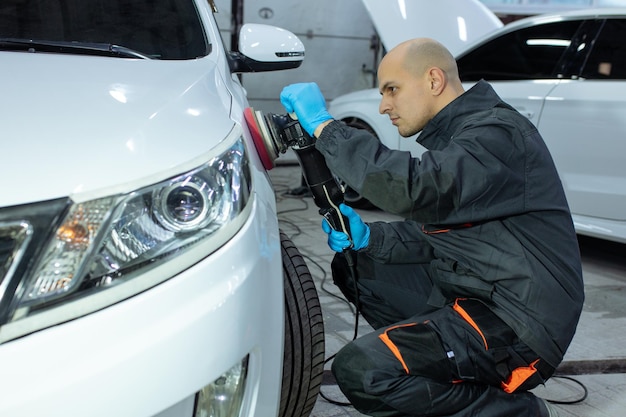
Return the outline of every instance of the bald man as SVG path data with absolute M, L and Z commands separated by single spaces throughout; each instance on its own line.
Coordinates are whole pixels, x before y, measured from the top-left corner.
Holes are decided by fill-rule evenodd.
M 342 204 L 341 211 L 350 221 L 351 236 L 331 229 L 326 222 L 321 223 L 330 247 L 337 252 L 332 264 L 334 282 L 376 330 L 349 343 L 338 352 L 331 368 L 342 391 L 358 411 L 373 416 L 422 416 L 545 417 L 557 415 L 553 406 L 528 391 L 550 378 L 573 338 L 583 304 L 583 284 L 578 245 L 565 195 L 551 156 L 535 126 L 498 97 L 490 85 L 483 80 L 464 92 L 454 58 L 444 46 L 431 39 L 414 39 L 398 45 L 382 59 L 377 73 L 381 100 L 379 109 L 405 138 L 421 132 L 417 140 L 428 150 L 416 159 L 410 153 L 386 148 L 368 132 L 348 127 L 328 114 L 323 96 L 315 83 L 295 84 L 284 88 L 280 98 L 288 112 L 295 112 L 304 129 L 316 138 L 316 148 L 323 154 L 330 169 L 354 189 L 382 209 L 402 216 L 405 221 L 364 223 L 356 211 Z M 356 271 L 346 260 L 343 251 L 350 250 L 356 260 Z

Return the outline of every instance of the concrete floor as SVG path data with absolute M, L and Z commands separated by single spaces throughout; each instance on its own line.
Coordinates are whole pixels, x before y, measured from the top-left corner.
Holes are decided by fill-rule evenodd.
M 583 314 L 575 337 L 559 370 L 561 374 L 575 379 L 552 378 L 545 386 L 536 389 L 535 393 L 544 398 L 561 401 L 573 401 L 581 398 L 584 393 L 583 385 L 589 393 L 584 401 L 571 405 L 557 405 L 562 417 L 620 417 L 626 415 L 626 323 L 626 268 L 625 245 L 581 237 L 580 242 L 583 264 L 586 298 Z M 329 270 L 329 264 L 333 254 L 326 244 L 326 236 L 320 229 L 321 218 L 311 198 L 292 195 L 293 190 L 301 186 L 301 172 L 298 165 L 280 165 L 269 172 L 277 194 L 279 218 L 282 231 L 289 235 L 304 257 L 316 282 L 324 313 L 327 357 L 338 351 L 342 346 L 353 338 L 355 331 L 355 316 L 332 283 Z M 320 397 L 312 413 L 314 417 L 364 416 L 351 407 L 335 405 Z M 327 370 L 322 392 L 327 398 L 342 402 L 346 401 L 333 382 L 331 374 Z M 397 218 L 378 211 L 360 211 L 365 221 L 380 220 L 393 220 Z M 364 334 L 372 330 L 361 317 L 358 328 L 358 334 Z

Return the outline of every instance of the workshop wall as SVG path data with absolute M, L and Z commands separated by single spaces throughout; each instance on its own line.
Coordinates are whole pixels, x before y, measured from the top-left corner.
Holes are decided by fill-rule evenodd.
M 373 25 L 361 0 L 319 0 L 306 2 L 302 1 L 268 0 L 214 0 L 219 11 L 216 15 L 224 40 L 229 44 L 233 30 L 232 11 L 233 4 L 243 11 L 243 22 L 267 24 L 281 27 L 295 33 L 304 44 L 306 51 L 304 63 L 297 69 L 276 72 L 247 74 L 242 75 L 242 83 L 247 90 L 250 103 L 254 108 L 268 112 L 280 113 L 285 112 L 278 99 L 280 92 L 284 86 L 291 83 L 313 81 L 318 83 L 327 100 L 346 93 L 375 86 L 375 75 L 372 71 L 377 67 L 381 52 L 378 46 L 378 39 Z

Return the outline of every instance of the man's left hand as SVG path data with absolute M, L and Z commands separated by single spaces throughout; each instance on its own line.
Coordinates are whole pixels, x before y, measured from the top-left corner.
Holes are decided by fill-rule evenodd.
M 309 135 L 314 136 L 317 127 L 323 123 L 333 119 L 326 109 L 326 103 L 321 91 L 316 83 L 300 83 L 287 86 L 282 90 L 280 97 L 281 102 L 289 114 L 294 112 L 303 128 Z

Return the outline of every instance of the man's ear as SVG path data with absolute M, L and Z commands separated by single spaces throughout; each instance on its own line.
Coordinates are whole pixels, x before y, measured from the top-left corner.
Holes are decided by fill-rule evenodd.
M 430 88 L 431 94 L 436 96 L 440 95 L 443 91 L 445 87 L 446 83 L 446 76 L 444 71 L 437 67 L 433 67 L 429 69 L 428 74 L 430 84 Z

